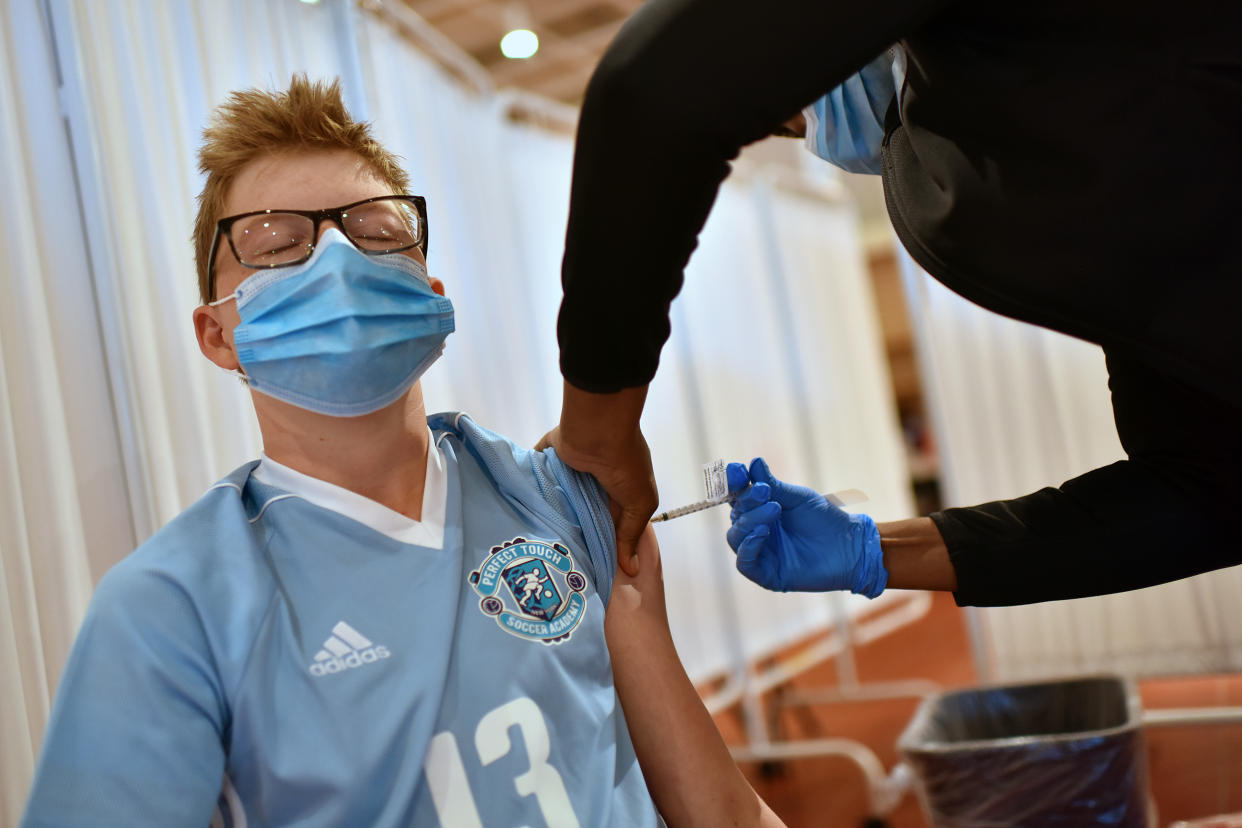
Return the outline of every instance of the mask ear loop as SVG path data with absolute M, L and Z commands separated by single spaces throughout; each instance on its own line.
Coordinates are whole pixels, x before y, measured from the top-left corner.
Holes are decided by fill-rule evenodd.
M 249 381 L 248 377 L 240 367 L 228 372 L 233 374 L 244 386 L 249 387 Z M 237 298 L 237 291 L 213 302 L 206 303 L 208 307 L 216 307 L 221 305 L 226 302 Z

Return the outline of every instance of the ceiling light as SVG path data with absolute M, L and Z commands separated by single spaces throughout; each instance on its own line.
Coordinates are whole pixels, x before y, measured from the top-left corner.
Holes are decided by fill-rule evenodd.
M 510 31 L 502 38 L 500 45 L 501 52 L 506 58 L 515 59 L 523 59 L 531 57 L 537 52 L 539 45 L 538 37 L 534 32 L 528 29 L 523 28 Z

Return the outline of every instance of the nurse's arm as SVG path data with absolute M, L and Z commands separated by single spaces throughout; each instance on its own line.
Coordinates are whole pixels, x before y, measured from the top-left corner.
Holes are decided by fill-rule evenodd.
M 653 529 L 649 525 L 638 541 L 639 575 L 632 578 L 619 570 L 613 585 L 605 622 L 605 632 L 612 660 L 615 683 L 637 756 L 652 797 L 669 826 L 783 826 L 782 822 L 756 793 L 739 770 L 682 665 L 673 644 L 667 620 L 658 547 Z

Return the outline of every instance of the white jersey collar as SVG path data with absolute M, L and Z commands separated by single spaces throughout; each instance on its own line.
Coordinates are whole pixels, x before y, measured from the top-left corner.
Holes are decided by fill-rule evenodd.
M 347 489 L 302 473 L 271 459 L 264 454 L 251 474 L 259 482 L 295 495 L 317 506 L 341 514 L 401 543 L 436 549 L 443 549 L 447 498 L 447 476 L 443 458 L 429 429 L 428 434 L 428 450 L 422 508 L 422 521 L 415 521 L 375 501 Z

